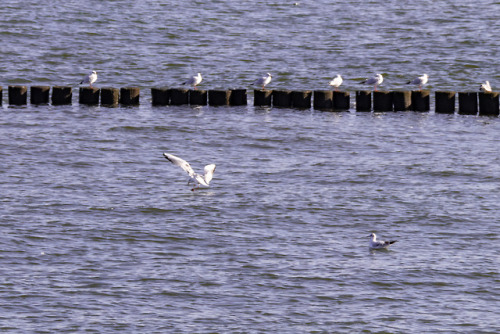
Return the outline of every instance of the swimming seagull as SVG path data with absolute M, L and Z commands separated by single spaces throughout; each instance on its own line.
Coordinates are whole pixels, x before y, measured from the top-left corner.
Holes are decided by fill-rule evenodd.
M 490 85 L 489 81 L 484 81 L 486 82 L 480 85 L 480 90 L 484 92 L 492 92 L 492 89 Z
M 330 81 L 329 84 L 331 86 L 335 88 L 335 91 L 343 82 L 343 80 L 340 74 L 336 74 L 338 75 Z
M 193 180 L 196 185 L 192 190 L 193 191 L 201 186 L 208 187 L 211 180 L 212 180 L 213 176 L 216 166 L 215 164 L 211 164 L 204 166 L 204 175 L 196 174 L 188 162 L 180 158 L 168 153 L 163 153 L 164 157 L 172 163 L 180 167 L 187 172 L 191 179 L 189 180 L 188 184 Z
M 197 75 L 195 75 L 190 78 L 186 81 L 181 84 L 183 85 L 192 85 L 196 90 L 196 86 L 202 82 L 202 78 L 201 73 L 197 73 Z
M 268 85 L 271 81 L 272 79 L 272 75 L 269 73 L 267 73 L 266 76 L 264 76 L 256 80 L 253 84 L 254 85 L 261 85 L 262 87 L 263 90 L 267 84 Z
M 380 74 L 376 74 L 374 77 L 367 79 L 361 82 L 361 84 L 375 85 L 374 86 L 374 90 L 377 91 L 377 86 L 383 83 L 383 76 Z
M 97 72 L 95 71 L 93 71 L 81 81 L 80 84 L 87 83 L 89 83 L 90 87 L 92 87 L 92 84 L 97 81 Z
M 394 240 L 390 241 L 378 241 L 375 233 L 371 233 L 370 236 L 371 238 L 369 246 L 370 249 L 386 249 L 392 244 L 398 241 Z
M 423 74 L 423 75 L 419 77 L 414 79 L 415 80 L 408 81 L 407 84 L 410 84 L 419 85 L 419 89 L 421 90 L 423 85 L 425 85 L 428 81 L 428 76 L 427 74 Z

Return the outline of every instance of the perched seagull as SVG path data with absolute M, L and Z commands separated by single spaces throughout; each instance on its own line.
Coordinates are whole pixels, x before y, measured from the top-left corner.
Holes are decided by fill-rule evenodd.
M 216 166 L 215 164 L 211 164 L 204 166 L 204 175 L 196 174 L 188 162 L 180 158 L 173 155 L 167 153 L 163 153 L 164 157 L 172 163 L 180 167 L 187 172 L 191 179 L 189 180 L 188 184 L 193 180 L 196 185 L 192 190 L 193 191 L 201 186 L 208 187 L 211 180 L 212 180 L 213 176 Z
M 492 92 L 492 89 L 490 85 L 489 81 L 484 81 L 486 82 L 480 85 L 480 90 L 484 92 Z
M 261 85 L 262 87 L 263 90 L 267 84 L 268 85 L 271 81 L 272 79 L 272 75 L 269 73 L 267 73 L 266 76 L 264 76 L 256 80 L 253 84 L 254 85 Z
M 423 74 L 423 75 L 411 81 L 408 81 L 407 84 L 410 84 L 419 85 L 419 89 L 421 90 L 423 85 L 425 85 L 428 81 L 428 76 L 427 74 Z
M 87 83 L 89 83 L 90 87 L 92 87 L 92 84 L 97 81 L 97 72 L 95 71 L 93 71 L 81 81 L 80 84 Z
M 396 242 L 396 240 L 390 241 L 377 241 L 377 239 L 375 233 L 371 233 L 370 236 L 371 238 L 369 246 L 370 249 L 385 249 L 389 247 L 392 244 Z
M 335 88 L 335 90 L 337 90 L 339 86 L 343 83 L 343 80 L 340 74 L 336 74 L 338 75 L 330 81 L 329 84 L 331 86 Z
M 202 78 L 201 73 L 197 73 L 197 75 L 193 76 L 183 83 L 181 84 L 186 85 L 192 85 L 196 90 L 196 86 L 202 82 Z
M 374 85 L 374 90 L 377 91 L 377 86 L 383 83 L 383 76 L 380 74 L 376 74 L 374 77 L 367 79 L 360 83 L 363 84 Z

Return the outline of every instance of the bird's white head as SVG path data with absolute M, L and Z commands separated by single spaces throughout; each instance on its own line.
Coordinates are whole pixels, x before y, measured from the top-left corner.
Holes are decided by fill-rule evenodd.
M 376 238 L 376 237 L 375 233 L 372 233 L 368 236 L 371 238 L 375 240 Z
M 273 76 L 269 73 L 267 73 L 268 78 L 269 77 L 271 77 Z

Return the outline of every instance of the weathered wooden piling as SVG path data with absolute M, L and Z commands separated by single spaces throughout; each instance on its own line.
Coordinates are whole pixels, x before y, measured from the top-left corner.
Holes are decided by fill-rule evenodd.
M 412 110 L 414 111 L 421 112 L 425 112 L 430 110 L 430 91 L 428 90 L 414 90 L 416 91 L 412 91 L 411 95 L 412 105 Z
M 455 109 L 456 93 L 452 91 L 436 91 L 435 94 L 435 113 L 440 113 L 453 114 L 455 113 Z
M 254 106 L 271 106 L 272 102 L 272 96 L 273 90 L 268 90 L 263 89 L 259 90 L 254 90 Z
M 374 91 L 373 94 L 373 107 L 374 111 L 383 111 L 381 112 L 389 111 L 393 111 L 393 97 L 392 92 L 388 91 Z
M 333 91 L 332 98 L 333 96 L 333 103 L 332 107 L 334 110 L 345 111 L 350 109 L 350 93 L 346 91 Z
M 181 88 L 174 88 L 170 89 L 170 104 L 173 105 L 184 105 L 189 103 L 189 89 Z
M 151 88 L 152 104 L 152 105 L 157 106 L 165 106 L 169 104 L 170 104 L 170 90 L 167 88 Z
M 478 97 L 477 92 L 459 92 L 459 108 L 458 112 L 459 114 L 470 115 L 476 115 L 478 111 Z
M 85 105 L 99 105 L 100 89 L 93 87 L 80 87 L 79 92 L 79 103 Z
M 30 103 L 33 104 L 49 104 L 50 86 L 31 86 L 30 89 Z
M 231 91 L 230 98 L 230 102 L 229 100 L 230 105 L 234 106 L 238 106 L 247 105 L 247 90 L 245 89 L 232 89 Z
M 138 105 L 140 101 L 140 88 L 136 87 L 125 87 L 120 89 L 120 104 L 127 105 Z
M 109 107 L 116 106 L 118 105 L 119 101 L 119 96 L 120 90 L 117 88 L 104 87 L 106 88 L 101 88 L 101 105 Z
M 331 110 L 333 107 L 333 91 L 329 90 L 315 90 L 313 93 L 313 107 L 314 109 L 323 110 Z
M 311 109 L 312 91 L 307 90 L 305 91 L 292 91 L 291 94 L 291 106 L 295 108 L 306 109 Z
M 190 90 L 189 93 L 189 103 L 192 105 L 207 105 L 208 101 L 208 92 L 209 91 L 205 90 L 195 89 L 197 90 Z
M 23 105 L 27 104 L 27 87 L 25 86 L 8 86 L 8 90 L 9 98 L 8 96 L 9 102 L 9 104 L 14 105 Z
M 393 105 L 394 111 L 408 111 L 412 109 L 412 99 L 411 101 L 412 92 L 410 91 L 393 91 Z
M 230 94 L 231 94 L 230 90 L 209 90 L 208 93 L 208 102 L 210 106 L 216 106 L 229 105 Z
M 371 91 L 356 91 L 356 111 L 371 111 Z
M 273 96 L 273 100 L 272 102 L 274 107 L 281 107 L 290 108 L 291 106 L 291 90 L 274 90 L 272 94 Z
M 0 86 L 0 105 L 2 105 L 3 95 L 3 88 L 4 87 Z
M 53 86 L 55 87 L 52 87 L 52 105 L 64 105 L 71 104 L 72 102 L 72 87 L 57 86 Z
M 490 116 L 498 116 L 499 114 L 499 93 L 497 92 L 480 92 L 479 95 L 479 115 Z

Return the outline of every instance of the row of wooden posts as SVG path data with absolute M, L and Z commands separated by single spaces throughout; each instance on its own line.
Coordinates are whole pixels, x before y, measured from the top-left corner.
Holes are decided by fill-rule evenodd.
M 350 109 L 350 92 L 346 91 L 318 90 L 313 91 L 271 90 L 254 90 L 254 105 L 306 109 L 311 108 L 323 110 L 336 110 L 341 111 Z M 156 106 L 177 105 L 205 105 L 218 106 L 225 105 L 238 106 L 247 104 L 247 89 L 217 90 L 206 90 L 178 88 L 151 88 L 152 104 Z M 409 110 L 426 112 L 430 110 L 430 90 L 420 90 L 416 91 L 355 91 L 355 111 L 405 111 Z M 112 88 L 79 87 L 79 104 L 91 105 L 115 106 L 119 104 L 126 105 L 139 105 L 140 89 L 136 87 Z M 499 115 L 499 93 L 469 92 L 458 92 L 458 114 Z M 457 92 L 447 91 L 435 91 L 435 113 L 455 113 Z M 52 97 L 50 101 L 52 105 L 64 105 L 72 103 L 73 88 L 66 86 L 53 86 L 52 91 Z M 27 105 L 28 86 L 8 86 L 8 93 L 9 105 Z M 30 104 L 49 104 L 50 86 L 30 86 Z M 0 85 L 0 105 L 2 100 L 2 89 Z

